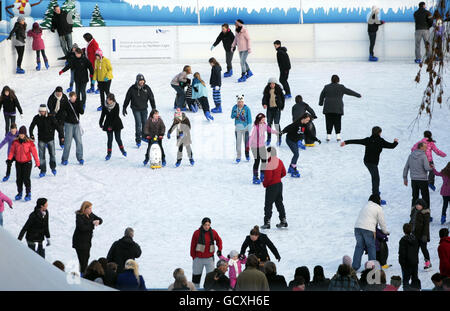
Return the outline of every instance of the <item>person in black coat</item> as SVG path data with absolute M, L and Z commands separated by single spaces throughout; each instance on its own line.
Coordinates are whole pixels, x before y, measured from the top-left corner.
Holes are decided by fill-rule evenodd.
M 282 90 L 275 78 L 270 78 L 263 92 L 262 104 L 265 110 L 266 108 L 267 125 L 271 127 L 274 122 L 275 128 L 280 133 L 280 126 L 281 112 L 284 108 L 285 104 L 285 98 Z M 269 146 L 271 141 L 271 134 L 272 133 L 268 132 L 266 145 Z M 281 133 L 278 137 L 277 145 L 280 146 L 281 144 Z
M 89 81 L 89 77 L 92 77 L 94 72 L 93 67 L 91 63 L 85 56 L 80 48 L 77 48 L 75 51 L 76 58 L 72 61 L 67 64 L 59 73 L 60 75 L 70 69 L 74 70 L 74 79 L 77 97 L 82 103 L 84 108 L 86 101 L 86 86 Z
M 422 199 L 417 199 L 413 206 L 411 210 L 410 219 L 410 223 L 412 227 L 412 233 L 417 240 L 423 254 L 425 262 L 424 270 L 429 270 L 431 267 L 430 256 L 429 252 L 427 248 L 427 243 L 430 242 L 430 210 L 428 205 L 426 201 Z
M 311 115 L 313 119 L 317 119 L 317 116 L 314 111 L 308 104 L 304 102 L 302 96 L 298 94 L 295 98 L 295 103 L 292 108 L 292 121 L 294 121 L 302 116 L 307 112 Z
M 3 112 L 5 120 L 5 136 L 9 132 L 11 124 L 15 123 L 16 117 L 16 108 L 22 117 L 23 113 L 22 109 L 15 93 L 9 86 L 4 86 L 1 93 L 0 98 L 0 111 L 3 107 Z
M 399 251 L 398 255 L 399 261 L 402 271 L 403 286 L 409 286 L 410 278 L 414 282 L 418 282 L 418 268 L 419 258 L 418 260 L 419 245 L 417 240 L 412 233 L 412 225 L 408 223 L 403 225 L 403 229 L 404 235 L 399 242 Z
M 341 143 L 341 147 L 350 144 L 357 144 L 364 145 L 365 147 L 364 163 L 368 170 L 371 175 L 372 183 L 372 195 L 380 195 L 379 188 L 380 180 L 378 168 L 380 154 L 384 148 L 390 149 L 394 149 L 398 144 L 398 140 L 399 139 L 395 138 L 393 143 L 386 142 L 381 136 L 382 130 L 379 126 L 372 127 L 372 135 L 363 139 L 347 140 Z
M 240 259 L 243 259 L 245 255 L 246 249 L 249 248 L 248 255 L 253 254 L 258 258 L 261 268 L 266 263 L 264 262 L 271 261 L 267 250 L 267 246 L 279 262 L 281 259 L 277 249 L 270 239 L 269 239 L 267 235 L 260 232 L 259 230 L 259 226 L 255 226 L 250 232 L 250 235 L 247 236 L 243 243 L 241 247 L 240 255 Z
M 19 240 L 22 240 L 26 232 L 25 237 L 29 248 L 38 253 L 41 257 L 45 258 L 45 249 L 43 243 L 46 238 L 46 246 L 50 246 L 49 218 L 48 207 L 48 203 L 46 198 L 39 198 L 36 203 L 36 206 L 34 210 L 29 216 L 27 221 L 21 230 L 18 237 Z
M 128 89 L 123 106 L 123 115 L 126 117 L 127 113 L 126 109 L 131 102 L 131 107 L 135 121 L 135 140 L 138 147 L 140 147 L 144 132 L 144 127 L 146 122 L 148 118 L 148 101 L 151 105 L 153 111 L 156 109 L 155 99 L 152 90 L 146 83 L 145 77 L 141 74 L 138 74 L 135 83 Z
M 422 63 L 421 56 L 421 41 L 423 40 L 425 45 L 426 51 L 426 56 L 428 59 L 431 55 L 431 48 L 432 42 L 430 42 L 430 33 L 429 29 L 433 26 L 433 15 L 426 9 L 426 5 L 423 1 L 419 3 L 419 9 L 414 12 L 415 30 L 415 63 Z
M 125 263 L 128 259 L 135 259 L 140 257 L 142 253 L 140 246 L 133 240 L 134 234 L 134 230 L 131 228 L 127 228 L 125 231 L 124 237 L 114 242 L 111 247 L 108 253 L 107 258 L 108 262 L 113 262 L 117 264 L 117 273 L 121 273 L 124 269 Z
M 60 42 L 60 44 L 65 56 L 69 52 L 72 47 L 72 30 L 73 24 L 69 23 L 68 14 L 66 11 L 62 11 L 58 4 L 53 7 L 54 13 L 52 19 L 50 31 L 54 33 L 56 29 L 57 30 Z
M 310 283 L 308 287 L 308 291 L 328 291 L 329 286 L 330 282 L 330 280 L 331 279 L 325 278 L 324 271 L 322 266 L 319 265 L 314 267 L 314 273 L 312 282 Z
M 213 271 L 207 273 L 205 277 L 204 286 L 203 286 L 205 291 L 224 291 L 231 290 L 230 280 L 225 274 L 228 269 L 228 262 L 222 259 L 217 262 L 216 266 L 217 268 Z
M 379 59 L 378 58 L 374 56 L 374 49 L 376 38 L 376 34 L 378 30 L 379 26 L 384 24 L 384 21 L 380 20 L 379 17 L 380 10 L 377 6 L 373 6 L 370 14 L 368 20 L 368 33 L 370 45 L 369 46 L 369 60 L 372 61 L 376 61 Z
M 62 109 L 63 105 L 67 105 L 68 103 L 68 99 L 67 95 L 63 93 L 63 90 L 61 86 L 57 86 L 55 90 L 49 97 L 47 102 L 47 106 L 49 111 L 49 116 L 54 116 L 57 120 L 62 126 L 64 125 L 64 121 L 62 113 Z M 63 145 L 63 142 L 60 141 L 60 145 Z
M 234 52 L 231 47 L 235 37 L 228 24 L 224 23 L 222 26 L 222 30 L 218 36 L 216 40 L 211 47 L 211 51 L 212 50 L 222 41 L 223 45 L 226 55 L 227 70 L 224 74 L 224 77 L 228 77 L 232 76 L 233 73 L 232 68 L 232 61 Z
M 107 133 L 108 140 L 107 141 L 107 156 L 104 158 L 107 160 L 111 159 L 113 135 L 117 143 L 122 154 L 126 157 L 127 155 L 122 142 L 121 137 L 121 131 L 123 128 L 123 124 L 120 117 L 120 111 L 119 106 L 116 101 L 113 93 L 108 93 L 106 103 L 104 108 L 102 111 L 99 123 L 100 127 Z
M 87 267 L 90 255 L 91 241 L 93 236 L 93 232 L 96 226 L 100 225 L 104 222 L 101 218 L 92 213 L 92 203 L 88 201 L 84 201 L 81 206 L 80 210 L 76 211 L 76 227 L 73 235 L 72 242 L 72 247 L 76 250 L 80 266 L 80 272 L 83 273 L 85 272 Z
M 287 48 L 281 46 L 281 42 L 279 40 L 275 40 L 277 41 L 274 41 L 274 46 L 277 52 L 277 61 L 280 72 L 279 82 L 280 80 L 280 82 L 283 86 L 285 94 L 285 98 L 290 98 L 292 97 L 290 87 L 288 81 L 289 76 L 289 72 L 291 68 L 291 65 L 289 56 L 287 53 Z
M 277 275 L 276 264 L 270 261 L 264 264 L 264 272 L 266 276 L 269 285 L 270 291 L 287 291 L 287 284 L 285 278 L 281 275 Z
M 44 177 L 46 173 L 46 167 L 45 150 L 47 147 L 49 152 L 50 158 L 50 167 L 53 174 L 56 175 L 56 168 L 55 145 L 54 140 L 55 130 L 58 130 L 59 138 L 60 142 L 64 143 L 64 132 L 63 127 L 61 123 L 57 121 L 55 117 L 48 114 L 47 108 L 45 104 L 41 104 L 39 109 L 39 113 L 33 119 L 29 129 L 31 139 L 35 139 L 33 132 L 36 125 L 38 129 L 38 150 L 40 162 L 40 168 L 41 172 L 39 176 Z
M 341 141 L 340 131 L 341 133 L 341 119 L 344 114 L 344 104 L 342 99 L 345 94 L 356 97 L 361 98 L 360 94 L 348 89 L 343 85 L 339 83 L 340 79 L 337 75 L 333 75 L 331 79 L 331 83 L 325 86 L 321 92 L 319 102 L 319 106 L 324 106 L 323 110 L 323 114 L 325 114 L 327 135 L 327 141 L 331 141 L 331 134 L 334 127 L 336 133 L 337 141 Z
M 18 54 L 17 63 L 16 73 L 20 74 L 24 74 L 25 72 L 21 67 L 22 62 L 25 48 L 26 30 L 27 26 L 25 22 L 25 20 L 23 16 L 19 16 L 16 22 L 7 39 L 10 40 L 13 38 L 12 44 L 13 44 Z

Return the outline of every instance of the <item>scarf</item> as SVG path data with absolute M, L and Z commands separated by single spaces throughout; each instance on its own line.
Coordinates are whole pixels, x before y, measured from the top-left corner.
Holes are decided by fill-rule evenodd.
M 233 266 L 235 271 L 236 277 L 236 279 L 239 275 L 238 263 L 241 261 L 239 259 L 235 260 L 231 258 L 230 258 L 229 262 L 228 262 L 230 266 Z
M 196 248 L 196 251 L 203 252 L 205 251 L 205 234 L 208 233 L 202 228 L 204 227 L 200 227 L 200 233 Z M 208 232 L 210 235 L 210 247 L 209 252 L 214 253 L 215 248 L 214 247 L 214 241 L 212 229 L 210 227 L 210 230 Z
M 269 95 L 270 93 L 270 97 L 269 104 L 272 109 L 273 108 L 277 107 L 275 93 L 275 88 L 271 89 L 270 88 Z
M 368 20 L 368 24 L 379 24 L 381 23 L 379 18 L 379 14 L 375 11 L 372 11 Z
M 105 105 L 109 112 L 113 110 L 116 104 L 115 100 L 112 104 L 110 104 L 106 101 Z
M 56 98 L 57 99 L 55 107 L 55 113 L 58 113 L 60 109 L 60 102 L 62 98 L 62 95 L 59 97 L 56 96 L 56 92 L 55 91 L 54 95 Z

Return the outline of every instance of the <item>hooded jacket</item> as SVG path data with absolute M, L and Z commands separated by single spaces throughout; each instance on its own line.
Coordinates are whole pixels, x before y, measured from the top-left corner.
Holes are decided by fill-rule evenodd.
M 240 32 L 236 32 L 236 34 L 233 42 L 231 48 L 234 48 L 237 44 L 238 49 L 240 52 L 245 51 L 251 51 L 251 44 L 250 37 L 248 33 L 248 30 L 242 26 L 242 28 Z
M 105 79 L 111 80 L 113 79 L 112 68 L 110 60 L 103 56 L 100 60 L 96 59 L 95 61 L 95 65 L 93 67 L 94 69 L 93 80 L 101 82 L 105 82 Z
M 10 152 L 9 153 L 8 160 L 15 158 L 16 162 L 21 163 L 26 163 L 31 161 L 33 156 L 35 161 L 35 165 L 39 167 L 40 163 L 39 159 L 35 145 L 32 140 L 26 138 L 23 142 L 18 138 L 13 141 Z
M 56 120 L 57 119 L 53 116 L 48 115 L 44 116 L 37 114 L 33 119 L 30 125 L 29 130 L 30 136 L 33 140 L 34 138 L 33 130 L 36 125 L 38 129 L 38 141 L 41 141 L 47 143 L 54 140 L 55 130 L 57 130 L 59 135 L 59 141 L 64 137 L 64 130 L 62 124 Z
M 362 208 L 360 212 L 354 227 L 370 231 L 375 233 L 376 231 L 377 224 L 380 226 L 381 230 L 385 235 L 389 233 L 387 229 L 384 217 L 384 214 L 381 206 L 371 201 L 369 201 L 366 206 Z
M 152 109 L 156 109 L 154 95 L 150 87 L 146 83 L 140 88 L 138 83 L 140 79 L 146 81 L 143 75 L 139 74 L 136 78 L 136 82 L 128 90 L 125 99 L 123 107 L 123 111 L 125 112 L 131 101 L 131 109 L 141 111 L 148 109 L 148 102 L 150 102 Z
M 379 158 L 383 148 L 394 149 L 398 144 L 398 142 L 389 143 L 382 138 L 378 135 L 373 135 L 364 139 L 352 140 L 346 140 L 344 144 L 357 144 L 364 145 L 365 149 L 364 162 L 377 165 L 379 164 Z
M 324 87 L 320 95 L 319 106 L 324 106 L 323 110 L 323 114 L 332 113 L 344 115 L 344 104 L 342 99 L 344 95 L 348 95 L 360 98 L 361 96 L 360 94 L 351 90 L 347 88 L 343 85 L 338 83 L 330 83 Z
M 281 47 L 277 48 L 277 61 L 280 72 L 290 71 L 291 67 L 290 59 L 287 53 L 287 48 L 285 47 Z
M 48 240 L 50 237 L 49 228 L 48 224 L 49 216 L 48 210 L 45 211 L 45 214 L 41 214 L 40 207 L 36 206 L 33 212 L 29 216 L 27 221 L 21 230 L 18 239 L 22 241 L 24 234 L 27 242 L 42 242 L 46 236 Z
M 412 147 L 411 152 L 412 152 L 418 149 L 418 144 L 422 142 L 427 144 L 427 149 L 425 152 L 426 155 L 429 162 L 432 162 L 433 160 L 433 156 L 432 152 L 433 152 L 442 157 L 446 157 L 446 154 L 442 151 L 438 149 L 433 141 L 429 141 L 428 138 L 424 138 L 418 142 Z
M 8 132 L 5 136 L 5 137 L 0 144 L 0 150 L 7 142 L 8 144 L 7 154 L 8 156 L 13 142 L 18 136 L 18 132 L 17 130 L 15 135 L 14 135 L 10 132 Z
M 403 177 L 406 182 L 408 174 L 410 170 L 411 180 L 426 181 L 428 180 L 428 171 L 431 171 L 432 169 L 429 164 L 428 160 L 426 156 L 425 151 L 418 149 L 410 154 L 404 168 L 403 173 Z
M 221 31 L 213 45 L 215 47 L 222 41 L 225 51 L 231 51 L 231 47 L 235 37 L 231 29 L 227 29 L 229 30 L 225 33 L 224 33 Z
M 27 32 L 27 36 L 33 38 L 32 47 L 32 48 L 34 51 L 45 50 L 45 45 L 43 40 L 42 37 L 43 32 L 36 32 L 32 30 L 30 30 Z
M 140 246 L 130 237 L 125 236 L 120 239 L 114 242 L 111 247 L 108 253 L 107 258 L 108 262 L 113 262 L 117 264 L 118 268 L 117 273 L 123 272 L 125 266 L 125 262 L 129 259 L 135 259 L 140 257 L 142 253 Z
M 418 265 L 419 261 L 418 256 L 419 246 L 417 240 L 411 233 L 410 235 L 406 235 L 402 237 L 399 243 L 399 251 L 398 256 L 399 262 L 402 267 L 409 267 L 413 266 Z
M 306 103 L 302 101 L 302 102 L 294 104 L 292 108 L 292 117 L 293 121 L 294 121 L 299 118 L 307 112 L 311 114 L 312 119 L 316 119 L 317 117 L 313 109 Z
M 445 237 L 440 239 L 440 242 L 438 248 L 438 253 L 440 261 L 440 274 L 446 277 L 450 277 L 450 237 Z

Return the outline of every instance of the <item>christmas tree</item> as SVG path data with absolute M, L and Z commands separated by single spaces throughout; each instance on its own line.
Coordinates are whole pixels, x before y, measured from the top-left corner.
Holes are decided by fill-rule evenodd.
M 39 25 L 44 29 L 50 29 L 51 27 L 52 19 L 54 12 L 53 7 L 58 4 L 57 0 L 51 0 L 49 3 L 49 4 L 45 13 L 43 22 Z
M 75 0 L 66 0 L 63 4 L 61 8 L 64 11 L 72 14 L 73 27 L 82 27 L 82 23 L 80 17 L 80 16 L 76 9 L 76 5 Z
M 105 23 L 102 16 L 99 8 L 97 4 L 96 5 L 92 13 L 92 17 L 90 22 L 90 26 L 92 27 L 96 27 L 105 26 Z

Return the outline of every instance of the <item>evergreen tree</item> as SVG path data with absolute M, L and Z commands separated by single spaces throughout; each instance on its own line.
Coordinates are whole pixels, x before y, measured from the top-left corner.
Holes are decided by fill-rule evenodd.
M 44 15 L 44 19 L 40 25 L 43 29 L 50 29 L 51 27 L 52 19 L 54 12 L 53 7 L 58 4 L 57 0 L 51 0 Z
M 74 27 L 82 27 L 82 23 L 81 20 L 80 15 L 76 9 L 76 5 L 75 0 L 66 0 L 63 4 L 61 8 L 61 10 L 62 10 L 68 13 L 72 13 L 73 28 Z
M 97 27 L 104 26 L 106 25 L 99 8 L 97 3 L 92 13 L 92 17 L 90 22 L 90 26 L 93 27 Z

